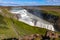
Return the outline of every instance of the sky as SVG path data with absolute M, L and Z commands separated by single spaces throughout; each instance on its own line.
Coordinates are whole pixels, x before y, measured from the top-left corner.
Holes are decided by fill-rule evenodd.
M 0 7 L 1 5 L 6 6 L 31 6 L 44 5 L 60 5 L 60 0 L 0 0 Z

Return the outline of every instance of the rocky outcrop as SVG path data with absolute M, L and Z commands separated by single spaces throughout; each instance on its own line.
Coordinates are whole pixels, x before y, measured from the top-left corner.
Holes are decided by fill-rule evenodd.
M 26 35 L 21 39 L 23 40 L 59 40 L 60 36 L 59 38 L 60 35 L 57 33 L 50 31 L 46 31 L 46 34 L 44 36 L 39 34 L 34 34 L 26 36 L 28 35 Z
M 60 18 L 59 18 L 54 25 L 55 29 L 58 31 L 60 31 Z

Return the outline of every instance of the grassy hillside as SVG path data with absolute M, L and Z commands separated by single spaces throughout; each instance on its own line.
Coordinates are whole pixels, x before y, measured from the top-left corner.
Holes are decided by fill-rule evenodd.
M 19 35 L 21 37 L 25 35 L 35 34 L 39 33 L 37 34 L 43 34 L 44 35 L 46 31 L 46 29 L 34 27 L 26 24 L 15 19 L 10 17 L 11 15 L 13 18 L 12 13 L 10 16 L 10 14 L 7 10 L 3 9 L 2 8 L 2 12 L 0 12 L 0 39 L 6 38 L 10 38 L 13 37 L 11 38 L 16 37 L 17 39 Z M 17 36 L 17 34 L 18 34 L 18 35 Z
M 39 6 L 40 9 L 48 13 L 49 14 L 55 15 L 60 17 L 60 6 Z
M 4 17 L 0 15 L 0 38 L 6 38 L 13 37 L 17 37 L 17 36 L 12 28 L 11 22 L 9 18 Z
M 13 22 L 16 28 L 19 33 L 19 35 L 23 36 L 24 35 L 34 34 L 38 33 L 39 34 L 43 34 L 44 35 L 46 31 L 46 29 L 40 28 L 33 26 L 28 25 L 22 22 L 15 20 L 13 20 Z

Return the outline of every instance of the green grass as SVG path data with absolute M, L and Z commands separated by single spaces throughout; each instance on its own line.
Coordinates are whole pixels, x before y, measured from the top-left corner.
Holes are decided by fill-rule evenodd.
M 40 34 L 44 35 L 46 31 L 46 29 L 42 28 L 40 28 L 33 26 L 28 25 L 20 21 L 14 20 L 13 21 L 13 22 L 20 36 L 28 35 L 33 34 Z
M 42 10 L 40 11 L 47 14 L 56 15 L 54 16 L 59 16 L 60 18 L 60 13 L 52 10 L 45 11 L 47 10 Z
M 60 13 L 59 13 L 55 11 L 48 11 L 47 13 L 51 14 L 52 15 L 59 16 L 60 18 Z
M 1 35 L 0 39 L 3 38 L 13 37 L 17 37 L 14 31 L 13 31 L 10 19 L 2 16 L 0 14 L 0 37 Z

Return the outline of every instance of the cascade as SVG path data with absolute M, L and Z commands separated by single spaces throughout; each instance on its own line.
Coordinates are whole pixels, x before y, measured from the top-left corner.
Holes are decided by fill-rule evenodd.
M 29 12 L 28 11 L 28 10 L 21 8 L 22 9 L 16 8 L 15 10 L 15 8 L 10 11 L 10 12 L 14 14 L 20 14 L 19 19 L 18 20 L 28 24 L 32 26 L 35 26 L 48 29 L 54 31 L 55 31 L 54 27 L 52 26 L 54 25 L 48 22 L 43 19 L 39 18 L 40 17 L 39 14 L 35 15 L 37 13 L 35 12 L 34 11 L 35 14 L 33 14 Z M 38 16 L 39 16 L 39 17 L 38 18 Z

